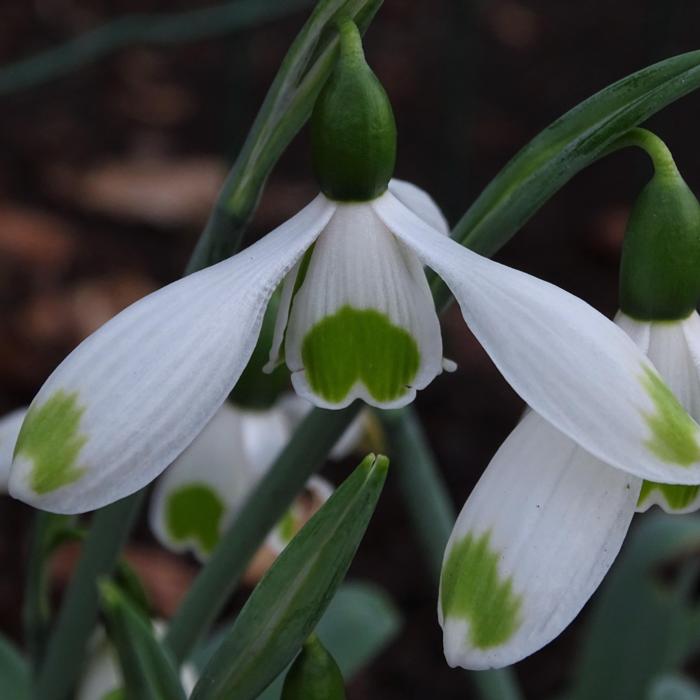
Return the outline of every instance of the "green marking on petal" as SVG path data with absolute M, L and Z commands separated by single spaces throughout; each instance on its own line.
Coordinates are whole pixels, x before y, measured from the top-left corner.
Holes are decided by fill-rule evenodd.
M 86 472 L 86 468 L 77 466 L 79 453 L 87 441 L 87 436 L 79 432 L 80 420 L 85 408 L 78 403 L 78 392 L 68 393 L 59 389 L 42 406 L 31 406 L 22 425 L 15 447 L 15 456 L 27 457 L 33 464 L 30 476 L 30 487 L 38 494 L 45 494 L 77 481 Z
M 470 642 L 477 648 L 485 649 L 503 644 L 517 631 L 521 624 L 522 597 L 514 592 L 512 577 L 502 580 L 498 571 L 499 552 L 492 549 L 490 545 L 491 531 L 487 531 L 477 538 L 469 533 L 460 541 L 454 543 L 443 567 L 440 585 L 443 617 L 462 618 L 468 621 Z
M 380 402 L 389 402 L 402 396 L 417 373 L 420 363 L 420 353 L 415 339 L 405 330 L 393 324 L 387 316 L 373 309 L 358 310 L 346 305 L 340 308 L 334 315 L 324 318 L 309 331 L 302 344 L 302 359 L 309 384 L 315 393 L 330 402 L 338 402 L 343 400 L 357 381 L 361 382 L 373 398 Z
M 660 483 L 644 480 L 637 503 L 638 507 L 644 506 L 655 491 L 661 494 L 666 505 L 669 510 L 676 511 L 685 510 L 697 497 L 700 490 L 700 485 L 680 485 Z
M 643 381 L 644 386 L 655 406 L 656 412 L 643 414 L 652 435 L 645 445 L 662 460 L 682 466 L 689 466 L 700 459 L 700 447 L 697 441 L 697 426 L 657 373 L 645 366 Z
M 283 543 L 289 543 L 296 534 L 300 528 L 299 527 L 292 508 L 290 508 L 280 520 L 277 526 L 277 533 Z
M 210 486 L 202 483 L 190 483 L 175 490 L 168 495 L 166 506 L 165 518 L 167 531 L 173 540 L 180 543 L 191 542 L 197 543 L 200 550 L 206 554 L 210 553 L 219 540 L 221 523 L 225 509 L 223 501 Z

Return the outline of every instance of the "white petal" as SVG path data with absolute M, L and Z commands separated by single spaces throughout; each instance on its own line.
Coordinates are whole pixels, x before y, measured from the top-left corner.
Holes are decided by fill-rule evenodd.
M 238 509 L 260 479 L 261 471 L 252 465 L 244 448 L 242 412 L 225 402 L 202 431 L 157 481 L 152 497 L 149 515 L 151 529 L 159 541 L 170 550 L 177 552 L 192 550 L 201 560 L 206 557 L 218 540 L 230 514 Z
M 26 413 L 26 408 L 22 408 L 14 411 L 0 418 L 0 494 L 6 493 L 14 449 L 18 434 Z
M 388 186 L 389 191 L 403 204 L 430 226 L 441 233 L 448 234 L 450 230 L 449 224 L 438 206 L 429 194 L 412 183 L 394 178 L 390 182 Z
M 373 405 L 385 408 L 402 406 L 413 400 L 416 390 L 425 387 L 441 371 L 442 345 L 439 324 L 423 269 L 418 259 L 391 234 L 377 217 L 370 204 L 338 204 L 335 214 L 316 242 L 305 278 L 293 301 L 285 342 L 285 356 L 296 392 L 323 408 L 342 408 L 358 397 Z M 397 341 L 394 345 L 384 341 L 372 344 L 371 337 L 359 339 L 358 334 L 376 320 L 393 339 L 401 335 L 416 344 L 418 353 L 409 355 L 416 363 L 409 373 L 402 354 L 392 355 L 394 349 L 406 349 Z M 313 330 L 320 337 L 323 330 L 323 342 L 315 346 L 325 354 L 312 370 L 303 359 L 303 348 Z M 337 349 L 351 348 L 352 357 L 337 361 Z M 339 382 L 340 369 L 345 374 Z M 385 381 L 387 390 L 380 384 Z
M 90 510 L 122 498 L 148 483 L 182 452 L 218 409 L 242 372 L 255 345 L 268 300 L 279 282 L 309 247 L 332 214 L 334 206 L 321 195 L 289 221 L 233 258 L 164 287 L 129 307 L 84 341 L 54 372 L 36 397 L 20 434 L 10 482 L 11 494 L 40 508 L 67 513 Z
M 600 583 L 618 553 L 634 512 L 641 480 L 598 461 L 534 412 L 528 412 L 498 451 L 461 511 L 447 547 L 443 569 L 439 615 L 444 634 L 445 655 L 450 665 L 478 669 L 507 666 L 540 649 L 559 634 L 571 622 Z M 446 612 L 441 608 L 447 590 Z
M 271 373 L 283 361 L 280 354 L 288 321 L 289 313 L 298 275 L 301 267 L 302 260 L 300 260 L 284 278 L 275 324 L 272 344 L 270 349 L 269 362 L 263 367 L 264 372 Z
M 686 320 L 659 322 L 637 321 L 620 312 L 615 320 L 647 355 L 684 408 L 697 420 L 700 416 L 700 319 L 695 311 Z M 647 480 L 642 487 L 637 512 L 645 512 L 653 505 L 657 505 L 667 512 L 677 514 L 693 512 L 700 507 L 700 486 L 663 484 Z
M 388 193 L 373 201 L 373 206 L 388 227 L 444 279 L 458 301 L 467 324 L 513 388 L 542 416 L 601 460 L 645 479 L 674 483 L 695 483 L 700 481 L 700 427 L 683 412 L 650 363 L 625 333 L 588 304 L 555 286 L 475 254 L 454 241 L 435 232 Z

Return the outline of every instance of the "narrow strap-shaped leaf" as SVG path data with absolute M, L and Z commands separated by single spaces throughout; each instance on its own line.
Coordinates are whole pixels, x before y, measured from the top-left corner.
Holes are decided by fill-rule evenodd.
M 607 153 L 608 147 L 627 130 L 640 124 L 672 102 L 700 87 L 700 50 L 673 57 L 647 67 L 612 84 L 582 102 L 555 121 L 527 144 L 493 179 L 481 193 L 454 228 L 452 237 L 478 253 L 489 256 L 496 252 L 565 184 L 578 172 Z M 438 308 L 449 302 L 449 293 L 440 280 L 434 280 L 433 286 Z
M 202 676 L 192 695 L 192 700 L 252 700 L 269 684 L 292 659 L 314 628 L 344 577 L 376 506 L 387 473 L 388 459 L 370 454 L 290 543 L 251 595 L 225 640 L 204 669 Z
M 12 645 L 2 637 L 0 637 L 0 697 L 15 700 L 28 700 L 30 696 L 30 676 L 29 667 L 26 661 Z
M 117 652 L 124 682 L 125 697 L 131 700 L 185 700 L 185 694 L 181 685 L 175 663 L 165 647 L 156 638 L 151 624 L 115 584 L 104 580 L 100 585 L 101 605 L 106 617 L 108 635 Z

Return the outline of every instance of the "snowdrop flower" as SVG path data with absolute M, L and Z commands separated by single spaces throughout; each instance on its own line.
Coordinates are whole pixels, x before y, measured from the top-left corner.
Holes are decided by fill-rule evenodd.
M 87 651 L 86 667 L 77 692 L 76 700 L 127 700 L 122 688 L 123 682 L 117 654 L 115 650 L 102 629 L 98 629 L 90 641 Z M 197 675 L 195 670 L 189 663 L 182 666 L 180 677 L 185 694 L 189 696 L 197 682 Z M 156 620 L 153 624 L 159 638 L 163 637 L 166 628 L 162 621 Z
M 295 428 L 312 407 L 308 402 L 292 394 L 280 398 L 271 408 L 263 410 L 242 409 L 226 401 L 204 429 L 158 480 L 152 498 L 149 518 L 152 531 L 163 545 L 176 552 L 191 551 L 202 561 L 207 557 L 232 519 L 290 439 Z M 312 509 L 316 510 L 329 498 L 333 489 L 327 481 L 313 476 L 307 484 L 306 493 L 298 498 L 267 539 L 266 546 L 276 557 L 307 519 L 306 501 L 310 499 Z M 331 453 L 332 458 L 341 458 L 354 449 L 363 434 L 363 424 L 361 415 L 347 430 Z
M 495 455 L 461 511 L 447 546 L 442 572 L 438 613 L 444 634 L 444 650 L 449 665 L 473 669 L 505 666 L 535 652 L 562 632 L 594 592 L 618 554 L 634 513 L 656 504 L 671 513 L 685 513 L 700 507 L 700 479 L 687 486 L 645 481 L 633 457 L 614 465 L 587 451 L 585 443 L 572 439 L 535 411 L 529 410 Z M 700 419 L 700 319 L 695 309 L 700 293 L 700 205 L 673 167 L 670 174 L 660 167 L 635 204 L 626 234 L 621 273 L 621 308 L 616 321 L 658 370 L 666 385 L 647 367 L 643 380 L 656 409 L 645 416 L 651 432 L 646 445 L 658 458 L 681 466 L 696 463 L 700 449 L 695 424 L 667 394 L 667 385 L 694 419 Z M 601 396 L 600 413 L 608 416 L 607 396 Z
M 348 21 L 342 25 L 340 56 L 334 73 L 317 100 L 311 124 L 315 171 L 323 192 L 287 222 L 235 256 L 163 288 L 129 307 L 88 338 L 57 368 L 35 397 L 18 438 L 10 483 L 12 495 L 38 507 L 66 514 L 94 509 L 132 493 L 157 477 L 209 422 L 236 383 L 253 351 L 268 301 L 280 282 L 283 290 L 272 362 L 285 360 L 297 393 L 321 407 L 340 408 L 359 398 L 382 409 L 406 405 L 443 370 L 440 327 L 422 265 L 438 273 L 454 293 L 467 324 L 516 391 L 547 420 L 598 457 L 618 467 L 633 464 L 638 476 L 664 482 L 692 483 L 700 478 L 700 454 L 678 461 L 674 447 L 679 431 L 695 440 L 700 428 L 688 419 L 645 356 L 619 328 L 582 301 L 556 287 L 475 254 L 442 233 L 428 196 L 412 187 L 390 182 L 395 162 L 396 132 L 391 108 L 383 89 L 365 62 L 357 28 Z

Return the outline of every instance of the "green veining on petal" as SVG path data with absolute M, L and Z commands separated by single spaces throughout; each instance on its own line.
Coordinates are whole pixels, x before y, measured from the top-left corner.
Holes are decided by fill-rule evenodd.
M 277 526 L 277 532 L 280 538 L 285 544 L 291 541 L 299 529 L 297 520 L 291 507 L 280 520 Z
M 684 409 L 657 373 L 645 366 L 643 381 L 644 386 L 655 406 L 655 412 L 643 414 L 652 434 L 651 438 L 646 442 L 647 447 L 661 459 L 667 462 L 687 467 L 700 459 L 700 447 L 697 440 L 697 426 Z
M 197 544 L 200 551 L 205 554 L 210 553 L 219 540 L 222 519 L 225 511 L 224 503 L 217 493 L 209 486 L 203 483 L 190 483 L 175 490 L 168 495 L 166 504 L 165 517 L 167 532 L 174 541 L 180 543 L 192 542 Z
M 522 596 L 514 593 L 512 577 L 504 579 L 499 575 L 498 564 L 500 554 L 490 546 L 491 531 L 487 531 L 477 538 L 470 533 L 452 545 L 449 555 L 443 567 L 441 578 L 441 604 L 444 618 L 461 618 L 469 622 L 469 639 L 476 648 L 485 649 L 503 644 L 517 631 L 521 624 Z
M 79 432 L 80 420 L 85 408 L 78 403 L 78 392 L 68 393 L 59 389 L 45 402 L 40 406 L 33 405 L 29 410 L 23 423 L 15 447 L 15 456 L 25 457 L 32 462 L 30 477 L 31 488 L 38 494 L 45 494 L 77 481 L 86 471 L 85 467 L 78 466 L 79 454 L 87 440 L 87 436 Z
M 660 493 L 668 508 L 675 511 L 685 510 L 697 497 L 700 490 L 700 485 L 681 485 L 660 483 L 644 480 L 637 503 L 638 507 L 643 507 L 655 491 Z
M 415 339 L 404 329 L 392 324 L 387 316 L 373 309 L 356 309 L 346 305 L 340 308 L 334 315 L 326 317 L 315 325 L 304 338 L 302 346 L 302 359 L 308 382 L 314 392 L 331 403 L 343 400 L 357 381 L 361 382 L 373 398 L 380 402 L 388 402 L 397 399 L 405 394 L 420 365 L 420 353 Z

